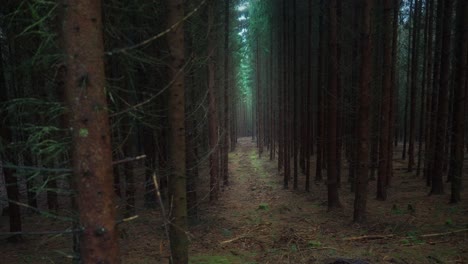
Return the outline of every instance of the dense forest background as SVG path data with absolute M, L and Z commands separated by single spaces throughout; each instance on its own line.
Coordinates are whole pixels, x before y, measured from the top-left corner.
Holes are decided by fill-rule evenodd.
M 123 1 L 111 0 L 3 0 L 0 10 L 0 203 L 0 251 L 6 263 L 438 263 L 463 263 L 467 260 L 468 204 L 463 192 L 467 182 L 468 86 L 468 0 L 192 0 Z

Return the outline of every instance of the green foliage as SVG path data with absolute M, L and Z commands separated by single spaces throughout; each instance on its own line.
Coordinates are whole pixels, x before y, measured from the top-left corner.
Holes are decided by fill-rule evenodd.
M 232 237 L 232 231 L 228 229 L 224 228 L 222 228 L 222 235 L 225 237 Z
M 308 241 L 307 246 L 310 248 L 318 248 L 322 246 L 322 243 L 320 241 L 310 240 L 312 241 Z
M 392 214 L 396 215 L 400 215 L 404 214 L 403 210 L 402 210 L 399 208 L 398 207 L 395 203 L 394 205 L 393 205 L 391 210 Z
M 417 231 L 411 231 L 407 233 L 407 237 L 406 240 L 408 240 L 408 243 L 415 244 L 420 244 L 424 243 L 424 241 L 420 239 L 419 234 Z
M 449 218 L 445 221 L 445 225 L 451 227 L 455 226 L 454 225 L 454 224 L 451 218 Z
M 266 203 L 262 203 L 258 206 L 258 210 L 262 210 L 266 211 L 269 210 L 269 205 Z
M 297 245 L 296 244 L 292 244 L 290 248 L 291 252 L 297 252 L 298 250 Z

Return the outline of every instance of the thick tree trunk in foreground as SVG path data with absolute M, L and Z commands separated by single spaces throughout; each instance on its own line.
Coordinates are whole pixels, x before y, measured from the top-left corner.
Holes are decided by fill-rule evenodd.
M 69 113 L 73 144 L 72 153 L 73 172 L 77 191 L 77 201 L 80 214 L 80 223 L 83 229 L 81 236 L 81 262 L 86 263 L 120 263 L 118 243 L 117 228 L 115 221 L 115 207 L 113 201 L 114 192 L 113 187 L 112 158 L 110 131 L 105 89 L 105 76 L 103 58 L 104 51 L 103 46 L 101 13 L 101 1 L 93 0 L 69 0 L 64 11 L 64 23 L 63 30 L 67 69 L 65 85 L 67 102 Z
M 366 218 L 366 210 L 368 186 L 369 158 L 370 129 L 369 125 L 371 94 L 370 88 L 372 77 L 372 58 L 371 25 L 370 20 L 373 0 L 362 0 L 361 29 L 361 41 L 360 48 L 362 60 L 360 68 L 359 89 L 358 96 L 359 103 L 358 140 L 358 162 L 356 180 L 356 184 L 354 208 L 354 215 L 353 220 L 356 222 L 363 222 Z
M 171 172 L 169 180 L 169 191 L 172 203 L 172 214 L 168 217 L 171 219 L 170 230 L 171 251 L 173 260 L 173 263 L 182 264 L 188 263 L 188 241 L 186 232 L 187 228 L 187 208 L 186 185 L 186 156 L 185 133 L 185 104 L 184 59 L 184 31 L 183 27 L 184 7 L 184 0 L 167 0 L 168 12 L 168 28 L 179 23 L 167 36 L 168 45 L 170 49 L 169 78 L 172 82 L 169 88 L 169 125 L 171 138 L 170 139 L 170 166 Z
M 9 217 L 10 232 L 21 232 L 22 230 L 21 213 L 19 205 L 14 202 L 19 202 L 19 195 L 18 180 L 14 174 L 14 170 L 6 168 L 3 168 L 3 173 L 5 181 L 8 201 Z M 3 42 L 5 39 L 0 38 L 0 103 L 3 103 L 10 99 L 13 83 L 13 79 L 11 76 L 11 66 L 9 50 L 9 46 Z M 11 132 L 9 128 L 9 123 L 7 119 L 8 113 L 0 108 L 0 118 L 2 126 L 0 126 L 0 142 L 2 145 L 1 153 L 2 165 L 6 161 L 11 160 L 13 158 L 6 155 L 12 156 L 10 152 L 5 149 L 12 141 Z M 16 235 L 9 238 L 8 240 L 13 242 L 22 240 L 22 235 Z

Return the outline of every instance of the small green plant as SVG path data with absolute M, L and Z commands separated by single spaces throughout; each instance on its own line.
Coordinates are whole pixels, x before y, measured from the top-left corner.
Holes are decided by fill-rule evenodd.
M 266 203 L 261 203 L 258 207 L 259 210 L 266 210 L 264 211 L 269 210 L 269 205 Z
M 400 215 L 404 214 L 403 210 L 402 210 L 399 208 L 398 207 L 395 203 L 392 207 L 392 211 L 391 209 L 392 214 L 396 215 Z
M 318 248 L 322 246 L 322 245 L 320 241 L 311 240 L 310 242 L 309 240 L 307 244 L 309 248 Z
M 450 218 L 446 220 L 445 223 L 446 226 L 453 227 L 454 225 L 453 220 L 452 222 L 452 218 L 451 220 Z
M 424 241 L 420 239 L 418 233 L 414 231 L 411 231 L 407 233 L 407 238 L 410 243 L 416 244 L 420 244 L 424 243 Z
M 297 245 L 296 244 L 292 244 L 291 247 L 291 251 L 293 252 L 297 252 L 298 250 Z
M 222 235 L 225 237 L 231 237 L 232 235 L 232 231 L 228 229 L 224 228 L 222 228 Z

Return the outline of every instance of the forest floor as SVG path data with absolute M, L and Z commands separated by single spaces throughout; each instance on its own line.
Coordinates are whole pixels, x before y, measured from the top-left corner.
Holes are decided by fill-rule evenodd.
M 230 184 L 221 193 L 218 201 L 209 203 L 204 195 L 208 193 L 208 177 L 206 169 L 200 173 L 199 188 L 199 219 L 190 228 L 190 264 L 332 263 L 337 260 L 352 259 L 362 262 L 335 262 L 340 263 L 468 263 L 468 205 L 465 192 L 461 195 L 466 198 L 458 205 L 449 205 L 449 185 L 445 186 L 447 195 L 429 196 L 423 180 L 404 170 L 404 163 L 395 154 L 394 167 L 394 179 L 388 193 L 388 200 L 384 202 L 375 200 L 375 180 L 369 183 L 368 220 L 364 225 L 352 224 L 354 194 L 350 190 L 345 176 L 340 191 L 341 209 L 328 212 L 325 182 L 313 183 L 310 192 L 304 192 L 304 176 L 300 175 L 299 190 L 283 190 L 282 177 L 277 171 L 277 161 L 269 161 L 267 151 L 260 159 L 254 142 L 247 138 L 241 138 L 235 152 L 229 154 L 229 164 Z M 121 224 L 121 249 L 124 264 L 167 263 L 167 245 L 159 210 L 143 209 L 142 199 L 139 199 L 137 213 L 139 217 L 132 221 Z M 70 263 L 67 256 L 72 244 L 69 234 L 43 237 L 28 236 L 23 244 L 10 244 L 0 240 L 0 263 Z M 59 230 L 67 227 L 66 223 L 30 216 L 24 218 L 25 230 Z M 0 232 L 8 228 L 5 219 L 0 219 Z M 348 171 L 345 166 L 341 172 L 344 177 Z M 468 179 L 464 176 L 464 186 L 468 185 Z M 310 169 L 315 172 L 314 161 Z

